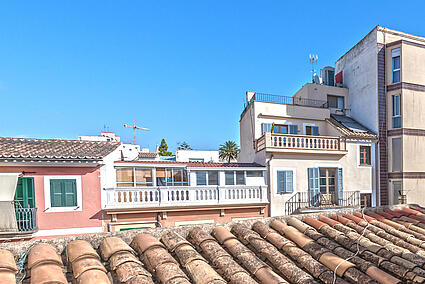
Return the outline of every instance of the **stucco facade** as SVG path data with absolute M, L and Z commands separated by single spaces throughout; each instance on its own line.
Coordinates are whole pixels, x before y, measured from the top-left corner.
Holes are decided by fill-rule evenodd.
M 313 168 L 320 169 L 337 169 L 341 174 L 340 185 L 345 193 L 358 191 L 362 194 L 371 194 L 370 206 L 376 204 L 375 149 L 376 135 L 365 139 L 349 137 L 331 122 L 331 113 L 346 113 L 345 109 L 338 110 L 326 107 L 327 95 L 341 96 L 345 99 L 345 107 L 349 108 L 348 89 L 315 84 L 305 84 L 294 96 L 293 103 L 277 103 L 273 101 L 289 101 L 272 97 L 271 102 L 263 101 L 262 96 L 258 102 L 254 92 L 247 92 L 247 100 L 251 102 L 246 107 L 241 116 L 240 123 L 241 150 L 239 161 L 244 162 L 255 162 L 267 166 L 267 181 L 270 204 L 270 216 L 277 216 L 285 214 L 285 207 L 289 199 L 293 198 L 297 193 L 309 193 L 309 169 Z M 289 192 L 281 192 L 278 188 L 278 172 L 291 171 L 293 191 Z M 282 125 L 293 130 L 290 134 L 271 134 L 264 130 L 265 125 Z M 359 165 L 360 146 L 367 146 L 370 150 L 371 160 L 369 165 Z M 330 140 L 336 141 L 337 148 L 315 148 L 310 143 L 324 143 Z M 309 133 L 308 127 L 314 127 L 318 129 L 316 134 Z M 282 143 L 277 141 L 295 141 L 296 145 Z M 262 147 L 264 139 L 267 146 Z M 270 144 L 267 139 L 274 139 Z M 304 98 L 308 100 L 300 100 L 296 98 Z M 322 100 L 324 104 L 317 103 Z M 290 139 L 288 140 L 275 140 L 277 139 Z M 314 103 L 314 107 L 308 105 Z
M 424 205 L 425 196 L 420 189 L 425 177 L 425 153 L 423 149 L 425 133 L 424 99 L 425 85 L 425 38 L 412 35 L 378 26 L 336 62 L 336 73 L 343 72 L 343 86 L 348 88 L 351 108 L 351 116 L 379 134 L 379 151 L 376 151 L 377 169 L 377 178 L 379 185 L 379 201 L 381 205 L 394 204 L 401 202 L 417 203 Z M 394 117 L 394 99 L 398 95 L 400 99 L 397 116 L 396 123 L 392 122 Z M 399 56 L 400 68 L 394 67 L 393 58 Z M 394 69 L 399 75 L 399 79 L 393 79 Z

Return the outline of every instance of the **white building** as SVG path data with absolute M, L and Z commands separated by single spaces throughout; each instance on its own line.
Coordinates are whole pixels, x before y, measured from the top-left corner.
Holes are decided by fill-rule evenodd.
M 181 162 L 216 162 L 214 163 L 220 162 L 219 157 L 219 151 L 215 150 L 204 150 L 206 151 L 200 150 L 177 150 L 176 153 L 176 161 Z

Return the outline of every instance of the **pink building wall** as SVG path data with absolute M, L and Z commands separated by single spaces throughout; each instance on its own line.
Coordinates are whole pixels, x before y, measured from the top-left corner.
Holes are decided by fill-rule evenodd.
M 34 177 L 35 204 L 37 208 L 37 219 L 39 231 L 40 230 L 75 228 L 92 227 L 102 227 L 101 197 L 100 174 L 99 167 L 28 167 L 0 166 L 0 172 L 25 172 L 24 177 Z M 82 211 L 62 212 L 45 212 L 44 177 L 47 175 L 81 175 L 82 201 Z M 74 233 L 79 234 L 78 231 Z

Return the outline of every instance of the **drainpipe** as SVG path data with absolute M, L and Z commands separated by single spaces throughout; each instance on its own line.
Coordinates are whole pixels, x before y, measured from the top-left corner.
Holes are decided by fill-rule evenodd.
M 161 228 L 162 226 L 161 222 L 160 221 L 161 219 L 160 212 L 158 212 L 156 218 L 156 223 L 157 227 Z
M 270 157 L 270 158 L 267 162 L 267 169 L 268 173 L 267 178 L 268 176 L 267 185 L 268 189 L 269 189 L 267 194 L 269 202 L 269 207 L 268 212 L 270 217 L 271 216 L 271 212 L 272 194 L 272 190 L 271 185 L 272 177 L 271 179 L 272 174 L 271 172 L 270 163 L 274 157 L 272 153 Z

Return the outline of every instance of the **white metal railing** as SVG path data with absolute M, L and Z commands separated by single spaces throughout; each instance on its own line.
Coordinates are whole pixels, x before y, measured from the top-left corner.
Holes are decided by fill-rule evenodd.
M 266 132 L 264 135 L 257 139 L 256 144 L 257 152 L 265 148 L 283 149 L 304 150 L 313 150 L 336 151 L 345 151 L 345 142 L 341 137 L 321 136 L 299 135 L 287 134 L 283 134 Z
M 106 198 L 104 206 L 105 209 L 130 208 L 165 207 L 170 206 L 191 206 L 240 204 L 259 203 L 268 203 L 267 186 L 252 186 L 242 185 L 240 186 L 180 186 L 158 187 L 125 187 L 105 188 Z

